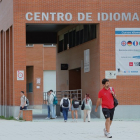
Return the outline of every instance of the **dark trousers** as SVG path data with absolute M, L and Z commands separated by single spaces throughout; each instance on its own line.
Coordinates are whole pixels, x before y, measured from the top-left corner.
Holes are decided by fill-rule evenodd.
M 68 114 L 69 108 L 62 108 L 62 109 L 64 120 L 67 120 L 68 116 Z

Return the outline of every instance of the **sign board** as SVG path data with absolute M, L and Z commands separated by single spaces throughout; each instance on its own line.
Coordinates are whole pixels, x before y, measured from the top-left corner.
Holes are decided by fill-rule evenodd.
M 17 73 L 17 80 L 24 80 L 24 70 L 18 70 Z
M 88 49 L 86 50 L 84 50 L 84 73 L 85 73 L 90 71 L 90 50 Z
M 36 86 L 37 89 L 40 89 L 40 86 Z
M 36 78 L 36 84 L 41 84 L 41 78 Z
M 108 79 L 116 79 L 116 71 L 105 71 L 105 78 Z
M 140 28 L 116 28 L 115 31 L 115 38 L 116 56 L 116 74 L 119 75 L 140 75 Z
M 96 20 L 101 21 L 110 21 L 110 22 L 114 21 L 118 22 L 116 21 L 139 21 L 139 14 L 135 12 L 131 13 L 130 12 L 126 13 L 122 12 L 123 13 L 115 12 L 117 13 L 112 12 L 106 13 L 104 12 L 92 13 L 92 11 L 88 12 L 80 12 L 74 13 L 74 16 L 73 13 L 68 12 L 62 13 L 64 12 L 27 12 L 25 16 L 26 20 L 29 21 L 49 21 L 54 22 L 58 21 L 63 22 L 71 22 L 75 20 L 76 18 L 76 22 L 79 21 L 77 22 L 86 21 L 92 21 Z M 90 10 L 89 8 L 88 10 Z

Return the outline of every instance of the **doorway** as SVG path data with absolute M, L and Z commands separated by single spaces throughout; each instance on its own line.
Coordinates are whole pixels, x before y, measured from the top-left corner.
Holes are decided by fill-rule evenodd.
M 75 69 L 69 70 L 69 90 L 81 89 L 81 68 L 77 68 Z
M 27 66 L 26 69 L 26 84 L 27 98 L 28 98 L 30 102 L 30 106 L 34 104 L 33 90 L 33 66 Z

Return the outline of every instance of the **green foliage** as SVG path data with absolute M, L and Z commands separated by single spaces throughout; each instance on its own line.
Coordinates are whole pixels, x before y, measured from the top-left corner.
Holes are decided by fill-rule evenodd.
M 0 119 L 10 120 L 14 120 L 16 119 L 12 116 L 5 118 L 7 117 L 1 116 L 0 115 Z M 24 120 L 21 118 L 19 118 L 19 120 Z

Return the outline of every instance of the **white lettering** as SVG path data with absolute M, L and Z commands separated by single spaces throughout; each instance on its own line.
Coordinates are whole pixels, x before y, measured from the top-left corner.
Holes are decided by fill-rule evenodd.
M 122 21 L 125 21 L 123 20 L 127 21 L 129 19 L 130 22 L 131 20 L 131 13 L 127 13 L 127 15 L 124 13 L 122 13 Z
M 30 12 L 26 13 L 26 20 L 30 21 L 33 20 L 33 17 L 30 17 L 29 19 L 29 15 L 33 16 L 34 15 Z
M 50 13 L 52 16 L 52 21 L 54 21 L 54 15 L 57 13 Z
M 112 13 L 110 13 L 110 21 L 112 21 Z
M 44 21 L 44 18 L 47 22 L 49 19 L 49 13 L 45 14 L 46 13 L 42 13 L 42 21 Z
M 78 13 L 78 21 L 82 21 L 86 18 L 85 17 L 84 13 Z M 82 17 L 81 18 L 81 16 L 82 16 Z
M 92 21 L 92 19 L 90 19 L 92 14 L 93 13 L 86 13 L 86 21 Z
M 104 21 L 108 20 L 108 14 L 106 13 L 102 13 L 102 21 Z
M 70 13 L 67 13 L 65 14 L 61 12 L 56 13 L 54 12 L 47 12 L 49 13 L 41 12 L 37 12 L 31 13 L 33 12 L 27 12 L 25 16 L 26 20 L 29 21 L 33 21 L 31 20 L 38 21 L 49 21 L 49 20 L 53 21 L 57 20 L 55 21 L 72 21 L 73 17 L 74 16 Z M 135 12 L 132 16 L 131 13 L 126 13 L 122 12 L 124 13 L 97 13 L 97 17 L 98 19 L 96 20 L 101 21 L 121 21 L 119 20 L 126 21 L 139 21 L 139 15 L 136 13 Z M 93 21 L 92 14 L 93 13 L 88 13 L 90 12 L 84 14 L 84 13 L 79 12 L 78 15 L 78 21 L 85 21 L 83 20 L 89 21 Z
M 71 21 L 72 19 L 72 14 L 70 13 L 66 13 L 65 16 L 65 18 L 67 21 Z M 69 19 L 68 17 L 69 15 Z
M 132 21 L 136 20 L 139 21 L 139 18 L 137 13 L 134 13 L 132 20 Z
M 38 19 L 40 16 L 40 12 L 35 12 L 34 15 L 34 20 L 36 21 L 40 21 L 40 19 Z
M 115 13 L 113 16 L 113 17 L 115 21 L 119 21 L 120 19 L 120 14 L 119 13 Z
M 57 21 L 60 21 L 61 18 L 61 21 L 64 21 L 63 16 L 64 18 L 64 14 L 62 13 L 57 13 Z

